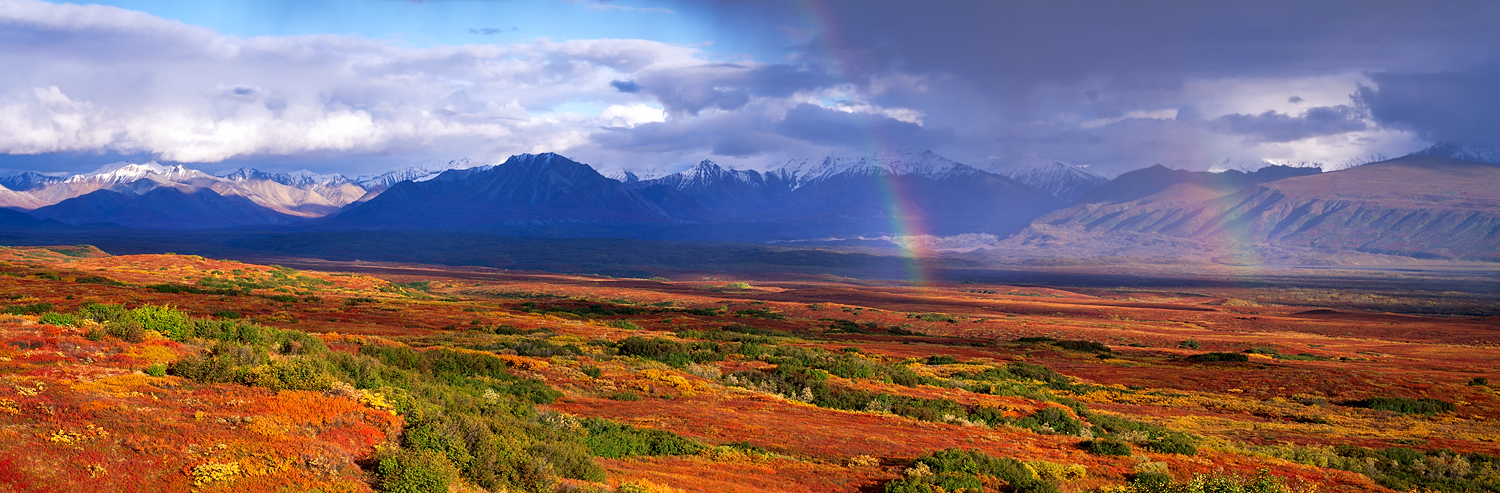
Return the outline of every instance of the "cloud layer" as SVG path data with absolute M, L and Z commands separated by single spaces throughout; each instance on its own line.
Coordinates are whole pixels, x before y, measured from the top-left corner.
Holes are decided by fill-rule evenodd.
M 461 157 L 498 161 L 511 153 L 554 151 L 606 166 L 668 168 L 705 159 L 758 168 L 792 157 L 898 148 L 929 148 L 964 161 L 1059 159 L 1117 172 L 1154 163 L 1200 169 L 1221 162 L 1327 160 L 1378 153 L 1398 155 L 1429 140 L 1496 141 L 1500 66 L 1475 47 L 1500 45 L 1500 6 L 1492 2 L 1382 3 L 1365 8 L 1277 1 L 1215 3 L 961 2 L 941 8 L 907 2 L 835 0 L 812 3 L 788 1 L 640 2 L 661 15 L 691 15 L 721 26 L 725 36 L 757 36 L 786 55 L 777 60 L 727 59 L 710 46 L 627 39 L 586 39 L 500 44 L 417 47 L 393 40 L 334 35 L 242 38 L 115 7 L 0 0 L 0 66 L 15 68 L 0 80 L 0 154 L 25 155 L 99 152 L 195 163 L 290 159 L 327 163 L 321 171 L 366 172 L 389 166 L 367 163 Z

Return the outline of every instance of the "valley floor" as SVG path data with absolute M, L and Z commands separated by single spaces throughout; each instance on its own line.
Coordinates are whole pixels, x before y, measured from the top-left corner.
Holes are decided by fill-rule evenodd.
M 112 256 L 88 247 L 2 247 L 0 251 L 0 294 L 8 308 L 0 323 L 0 491 L 171 490 L 231 491 L 276 490 L 364 491 L 391 487 L 391 451 L 423 447 L 411 439 L 436 411 L 400 400 L 421 392 L 367 383 L 341 363 L 368 355 L 396 369 L 386 347 L 428 356 L 445 351 L 502 365 L 508 375 L 442 374 L 465 402 L 520 388 L 513 378 L 557 391 L 516 415 L 552 443 L 586 442 L 605 475 L 572 474 L 554 458 L 548 483 L 481 483 L 450 448 L 449 458 L 460 470 L 455 488 L 571 488 L 575 491 L 888 491 L 958 476 L 926 472 L 933 453 L 956 448 L 1019 461 L 1034 479 L 1070 492 L 1120 489 L 1136 478 L 1250 478 L 1263 471 L 1294 491 L 1482 490 L 1500 487 L 1500 397 L 1489 380 L 1500 382 L 1500 320 L 1493 273 L 1242 271 L 1223 277 L 1164 267 L 1055 266 L 1032 271 L 1055 281 L 1096 273 L 1147 281 L 1080 285 L 1001 282 L 1010 274 L 920 285 L 813 274 L 757 275 L 678 271 L 665 278 L 640 279 L 407 264 L 280 259 L 272 266 L 176 254 Z M 292 335 L 239 377 L 213 380 L 181 362 L 230 351 L 209 338 L 144 330 L 128 333 L 86 319 L 96 305 L 169 306 L 191 320 L 237 320 L 313 336 L 327 347 L 329 380 L 307 387 L 242 376 L 315 356 Z M 696 445 L 620 453 L 587 438 L 601 436 L 588 417 L 676 435 Z M 1019 480 L 979 475 L 976 484 L 994 491 L 1025 490 Z

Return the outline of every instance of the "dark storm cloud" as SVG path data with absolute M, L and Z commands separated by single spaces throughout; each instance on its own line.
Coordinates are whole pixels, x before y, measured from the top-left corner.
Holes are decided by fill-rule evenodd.
M 1366 130 L 1368 126 L 1364 119 L 1365 114 L 1357 108 L 1345 105 L 1309 108 L 1299 115 L 1292 115 L 1271 111 L 1255 115 L 1237 114 L 1226 115 L 1209 122 L 1209 128 L 1219 132 L 1243 135 L 1255 142 L 1289 142 L 1314 137 Z
M 782 64 L 755 65 L 723 63 L 665 69 L 649 69 L 638 74 L 637 82 L 611 85 L 623 91 L 628 87 L 653 96 L 672 114 L 682 116 L 696 115 L 706 109 L 737 110 L 749 102 L 752 97 L 787 97 L 799 91 L 817 89 L 835 82 L 829 75 L 813 66 Z
M 873 114 L 845 112 L 802 103 L 779 115 L 762 107 L 748 108 L 744 112 L 707 114 L 690 120 L 678 119 L 638 125 L 630 128 L 610 128 L 592 135 L 591 140 L 607 150 L 666 153 L 694 150 L 707 151 L 716 156 L 747 157 L 806 149 L 841 149 L 847 152 L 866 150 L 874 146 L 908 149 L 927 149 L 954 140 L 951 130 L 930 130 L 919 125 Z
M 1384 72 L 1369 75 L 1376 87 L 1361 87 L 1357 95 L 1375 120 L 1383 124 L 1412 131 L 1430 140 L 1493 145 L 1500 144 L 1500 60 L 1492 60 L 1468 70 L 1428 73 L 1406 73 Z
M 691 120 L 673 120 L 641 124 L 631 128 L 612 128 L 591 135 L 591 140 L 605 149 L 646 153 L 679 153 L 695 151 L 705 151 L 718 156 L 749 157 L 795 145 L 795 141 L 770 132 L 771 123 L 767 119 L 737 114 L 721 113 L 701 117 Z
M 830 59 L 857 73 L 876 73 L 893 68 L 961 74 L 989 83 L 1026 80 L 1071 80 L 1096 74 L 1150 78 L 1162 74 L 1256 75 L 1267 72 L 1333 73 L 1392 63 L 1417 64 L 1483 56 L 1470 51 L 1441 48 L 1500 45 L 1500 32 L 1493 23 L 1500 17 L 1500 3 L 1484 0 L 1462 0 L 1442 2 L 1307 2 L 1298 0 L 1106 2 L 1078 0 L 996 2 L 987 0 L 950 0 L 937 9 L 930 3 L 895 0 L 826 0 L 811 3 L 799 0 L 727 0 L 704 6 L 725 23 L 747 21 L 817 30 L 811 40 L 798 47 L 805 56 Z
M 1172 142 L 1168 137 L 1125 133 L 1117 124 L 1086 131 L 1098 138 L 1076 141 L 1080 122 L 1115 120 L 1125 115 L 1196 106 L 1216 112 L 1170 126 L 1177 131 L 1192 128 L 1194 136 L 1222 137 L 1199 147 L 1222 149 L 1234 156 L 1208 156 L 1208 160 L 1247 159 L 1299 136 L 1381 130 L 1388 121 L 1416 129 L 1417 112 L 1392 108 L 1382 117 L 1361 121 L 1335 108 L 1305 114 L 1286 105 L 1334 108 L 1369 73 L 1420 73 L 1450 71 L 1476 64 L 1500 45 L 1500 3 L 1488 0 L 1340 2 L 1306 2 L 1301 0 L 1104 2 L 1089 0 L 1022 1 L 952 0 L 939 4 L 893 0 L 726 0 L 707 2 L 665 0 L 673 9 L 715 19 L 723 29 L 785 47 L 789 61 L 823 67 L 832 78 L 855 86 L 871 104 L 920 110 L 927 126 L 955 129 L 955 139 L 937 150 L 959 158 L 1017 154 L 1035 154 L 1087 163 L 1090 157 L 1142 151 L 1140 146 L 1126 145 L 1133 137 Z M 1413 144 L 1395 132 L 1387 132 L 1367 144 L 1385 152 L 1410 152 L 1398 148 Z M 922 79 L 920 87 L 900 92 L 881 89 L 896 74 Z M 1278 101 L 1264 97 L 1266 88 L 1285 85 Z M 1038 143 L 1073 139 L 1077 146 L 1053 147 Z M 1422 127 L 1438 128 L 1436 110 Z M 1146 154 L 1127 158 L 1147 162 L 1161 158 Z M 1229 150 L 1226 131 L 1240 136 Z
M 881 145 L 904 149 L 911 148 L 925 149 L 952 140 L 951 132 L 930 131 L 917 124 L 892 119 L 885 116 L 837 111 L 809 104 L 801 104 L 787 111 L 785 118 L 775 125 L 776 132 L 787 137 L 830 146 L 855 148 Z

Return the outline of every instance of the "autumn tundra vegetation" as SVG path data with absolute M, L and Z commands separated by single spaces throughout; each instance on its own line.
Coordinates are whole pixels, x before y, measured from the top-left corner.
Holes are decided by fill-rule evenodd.
M 397 264 L 313 262 L 299 268 L 173 254 L 114 256 L 88 246 L 0 248 L 0 491 L 381 491 L 676 492 L 680 491 L 1125 492 L 1500 491 L 1500 399 L 1488 381 L 1500 358 L 1494 299 L 1451 293 L 1422 302 L 1358 290 L 1268 286 L 1068 288 L 955 282 L 918 285 L 809 275 L 722 278 L 722 274 L 681 272 L 644 279 Z

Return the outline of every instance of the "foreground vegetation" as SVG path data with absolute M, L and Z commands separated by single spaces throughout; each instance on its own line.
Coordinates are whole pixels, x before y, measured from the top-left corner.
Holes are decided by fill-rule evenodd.
M 87 248 L 0 250 L 0 400 L 0 433 L 14 440 L 0 450 L 0 488 L 74 490 L 93 483 L 162 490 L 487 491 L 1008 491 L 1257 492 L 1391 490 L 1500 491 L 1493 419 L 1500 417 L 1495 393 L 1466 360 L 1407 353 L 1435 369 L 1421 374 L 1384 356 L 1405 346 L 1371 346 L 1368 338 L 1266 336 L 1259 317 L 1273 317 L 1305 333 L 1324 329 L 1270 308 L 1248 313 L 1183 304 L 1194 317 L 1155 308 L 1162 300 L 1063 304 L 1082 297 L 1068 292 L 1004 287 L 928 289 L 928 305 L 898 309 L 875 302 L 764 301 L 799 296 L 751 282 L 592 279 L 519 275 L 488 279 L 332 274 L 174 255 L 115 258 Z M 1463 330 L 1464 320 L 1421 320 L 1442 330 Z M 841 284 L 810 284 L 797 289 L 838 291 Z M 1481 343 L 1469 349 L 1482 361 L 1493 349 Z

